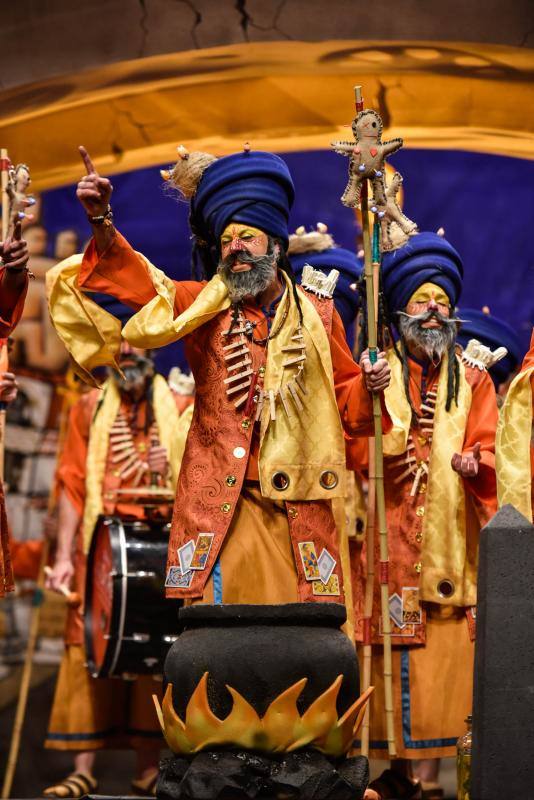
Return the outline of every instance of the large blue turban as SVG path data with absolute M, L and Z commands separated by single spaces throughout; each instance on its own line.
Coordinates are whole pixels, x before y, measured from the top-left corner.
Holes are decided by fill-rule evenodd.
M 351 288 L 351 284 L 357 283 L 362 273 L 363 267 L 362 263 L 354 253 L 342 248 L 334 247 L 318 252 L 297 253 L 289 257 L 295 276 L 301 276 L 304 265 L 308 264 L 315 268 L 327 273 L 332 269 L 338 270 L 340 274 L 333 297 L 335 306 L 342 320 L 350 347 L 352 346 L 354 335 L 353 324 L 357 314 L 359 301 L 358 292 Z
M 523 351 L 522 345 L 515 331 L 509 324 L 498 318 L 475 309 L 466 308 L 458 310 L 458 316 L 463 321 L 456 339 L 464 349 L 472 337 L 493 350 L 502 346 L 506 347 L 509 354 L 490 368 L 490 374 L 497 385 L 506 381 L 511 374 L 519 365 L 522 359 Z
M 279 237 L 288 246 L 288 217 L 294 198 L 294 185 L 287 165 L 281 158 L 268 152 L 252 151 L 238 153 L 218 159 L 210 164 L 204 172 L 191 202 L 190 222 L 195 235 L 214 247 L 227 225 L 233 220 L 256 227 L 274 237 Z
M 413 293 L 423 284 L 429 282 L 436 284 L 445 291 L 453 307 L 457 304 L 462 289 L 463 267 L 461 257 L 452 245 L 444 238 L 432 232 L 422 232 L 409 238 L 408 242 L 401 248 L 384 254 L 382 264 L 382 284 L 388 307 L 391 313 L 404 309 Z

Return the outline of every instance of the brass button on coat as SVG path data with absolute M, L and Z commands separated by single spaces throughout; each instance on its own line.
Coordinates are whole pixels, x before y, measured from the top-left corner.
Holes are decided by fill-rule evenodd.
M 247 429 L 250 427 L 251 423 L 250 419 L 248 418 L 244 418 L 241 423 L 241 427 L 246 430 Z
M 235 486 L 237 482 L 237 480 L 236 476 L 232 475 L 227 475 L 225 481 L 228 486 L 231 487 Z
M 416 511 L 416 515 L 419 517 L 423 517 L 425 513 L 425 507 L 423 506 L 419 506 Z
M 423 536 L 422 532 L 418 532 L 415 537 L 417 542 L 419 543 L 422 542 L 423 538 Z
M 298 511 L 296 508 L 292 507 L 291 506 L 288 510 L 288 514 L 291 519 L 296 519 L 298 515 Z
M 226 502 L 221 505 L 221 511 L 224 513 L 228 513 L 231 509 L 231 504 Z
M 414 568 L 415 570 L 418 574 L 421 573 L 422 568 L 422 564 L 421 562 L 417 562 L 414 564 Z

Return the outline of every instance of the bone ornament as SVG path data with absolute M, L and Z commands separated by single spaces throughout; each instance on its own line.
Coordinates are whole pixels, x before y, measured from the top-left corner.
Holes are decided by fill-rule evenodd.
M 480 342 L 476 339 L 470 339 L 461 356 L 463 362 L 468 365 L 481 371 L 488 370 L 496 363 L 502 359 L 508 354 L 508 350 L 504 347 L 500 347 L 493 351 L 488 347 Z
M 336 153 L 349 157 L 349 179 L 341 201 L 346 206 L 352 208 L 359 207 L 362 180 L 368 178 L 372 186 L 373 198 L 378 205 L 385 208 L 387 204 L 384 176 L 385 163 L 386 157 L 394 153 L 402 147 L 404 141 L 400 138 L 396 138 L 383 143 L 381 139 L 383 126 L 381 117 L 375 110 L 361 110 L 351 124 L 355 141 L 337 141 L 330 144 Z

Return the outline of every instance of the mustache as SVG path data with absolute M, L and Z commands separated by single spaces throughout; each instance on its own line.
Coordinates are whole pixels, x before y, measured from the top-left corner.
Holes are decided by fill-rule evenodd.
M 113 371 L 113 378 L 120 389 L 127 392 L 142 383 L 147 379 L 151 379 L 154 374 L 154 363 L 151 359 L 135 354 L 129 354 L 123 359 L 129 363 L 123 364 L 119 361 L 124 377 Z
M 445 327 L 455 328 L 460 325 L 463 321 L 455 317 L 449 317 L 442 315 L 438 310 L 430 310 L 421 314 L 411 315 L 406 312 L 402 311 L 397 312 L 400 317 L 415 324 L 421 324 L 434 319 L 439 322 Z

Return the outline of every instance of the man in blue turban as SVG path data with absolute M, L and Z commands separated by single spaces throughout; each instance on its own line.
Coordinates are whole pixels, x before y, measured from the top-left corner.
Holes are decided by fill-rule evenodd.
M 384 437 L 384 475 L 389 545 L 389 589 L 393 650 L 393 694 L 395 705 L 395 737 L 398 759 L 372 786 L 385 798 L 442 797 L 438 781 L 440 757 L 454 756 L 457 738 L 464 732 L 464 720 L 471 710 L 474 621 L 476 598 L 476 550 L 480 529 L 497 511 L 494 453 L 497 407 L 494 386 L 486 370 L 462 362 L 456 344 L 458 322 L 455 311 L 462 287 L 463 265 L 457 250 L 444 238 L 428 231 L 411 236 L 404 246 L 383 256 L 381 290 L 390 325 L 392 344 L 386 355 L 392 369 L 391 383 L 385 393 L 385 404 L 394 422 L 393 431 Z M 385 719 L 382 715 L 380 599 L 376 588 L 369 638 L 376 658 L 372 680 L 377 688 L 371 723 L 371 754 L 381 759 L 387 756 Z M 355 587 L 357 639 L 364 642 L 363 581 Z M 356 470 L 366 451 L 358 441 L 351 455 Z M 414 777 L 422 783 L 421 794 L 415 794 Z M 363 565 L 367 556 L 365 545 L 362 553 Z M 412 770 L 413 759 L 420 763 Z M 379 560 L 378 542 L 375 557 Z
M 458 313 L 461 320 L 461 324 L 457 337 L 457 341 L 463 349 L 462 359 L 467 363 L 480 368 L 487 368 L 498 393 L 504 395 L 509 382 L 519 367 L 523 356 L 523 346 L 515 330 L 503 320 L 491 314 L 487 308 L 481 310 L 469 308 L 461 308 Z M 476 343 L 481 344 L 486 350 L 480 351 Z M 470 346 L 471 340 L 475 340 L 475 344 Z
M 155 347 L 183 338 L 196 384 L 195 412 L 182 464 L 170 541 L 167 580 L 167 595 L 207 602 L 265 603 L 343 600 L 343 581 L 330 498 L 342 496 L 345 462 L 343 427 L 349 435 L 368 435 L 372 429 L 372 405 L 369 392 L 383 390 L 389 381 L 389 368 L 382 358 L 373 366 L 364 358 L 364 375 L 346 346 L 342 324 L 330 298 L 297 289 L 287 254 L 288 218 L 295 191 L 286 163 L 273 153 L 246 151 L 221 158 L 180 148 L 178 163 L 162 177 L 189 201 L 195 268 L 202 280 L 173 282 L 134 251 L 114 227 L 109 203 L 112 189 L 110 181 L 99 176 L 82 147 L 87 172 L 78 185 L 78 195 L 95 233 L 78 272 L 77 287 L 111 294 L 137 311 L 122 332 L 134 346 Z M 86 365 L 70 325 L 64 328 L 50 301 L 57 328 L 80 366 Z M 332 557 L 333 570 L 319 586 L 315 578 L 314 553 L 319 557 L 323 550 Z M 189 567 L 196 547 L 205 552 L 201 567 Z M 94 308 L 88 308 L 88 319 L 96 319 Z M 53 286 L 50 297 L 60 296 Z
M 317 223 L 316 229 L 307 232 L 303 226 L 290 236 L 288 252 L 292 268 L 299 282 L 302 282 L 304 268 L 308 266 L 326 275 L 332 270 L 339 272 L 333 293 L 333 298 L 336 309 L 342 320 L 349 348 L 353 350 L 355 338 L 355 325 L 359 304 L 359 297 L 357 285 L 362 275 L 363 264 L 356 254 L 335 244 L 324 223 Z

